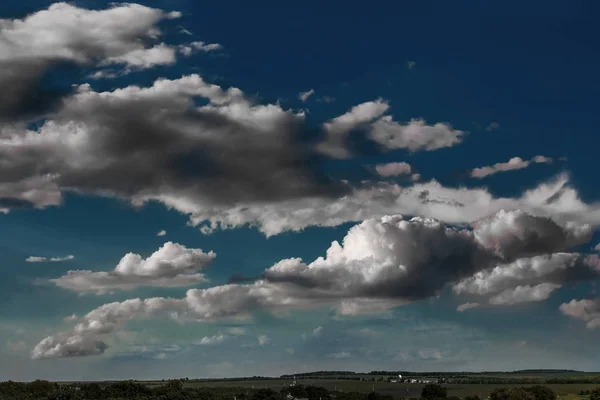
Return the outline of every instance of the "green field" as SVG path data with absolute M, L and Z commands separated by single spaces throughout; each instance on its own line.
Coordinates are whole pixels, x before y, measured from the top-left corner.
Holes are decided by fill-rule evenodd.
M 297 384 L 319 386 L 331 390 L 338 390 L 346 392 L 370 392 L 374 388 L 377 393 L 392 395 L 396 397 L 419 397 L 424 384 L 411 384 L 379 382 L 375 383 L 367 381 L 351 380 L 309 379 L 300 379 Z M 188 387 L 202 387 L 253 388 L 257 389 L 268 388 L 280 390 L 290 385 L 291 380 L 272 379 L 266 380 L 230 381 L 226 380 L 220 381 L 190 381 L 184 384 Z M 449 396 L 464 397 L 468 395 L 477 395 L 485 398 L 496 388 L 504 387 L 511 388 L 531 385 L 513 384 L 446 384 Z M 579 396 L 578 393 L 583 390 L 592 390 L 600 385 L 596 384 L 543 384 L 551 389 L 564 400 L 585 400 L 586 396 Z M 145 382 L 152 386 L 161 384 L 161 382 Z

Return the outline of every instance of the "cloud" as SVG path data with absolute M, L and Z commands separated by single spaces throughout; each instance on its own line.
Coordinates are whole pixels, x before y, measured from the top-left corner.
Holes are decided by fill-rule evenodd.
M 263 334 L 257 337 L 257 340 L 260 346 L 264 346 L 269 343 L 271 342 L 271 340 L 267 335 Z
M 347 134 L 379 117 L 389 109 L 389 104 L 381 99 L 377 99 L 379 100 L 366 102 L 353 107 L 346 113 L 331 120 L 322 126 L 326 134 L 326 140 L 318 144 L 317 151 L 330 157 L 335 158 L 342 159 L 350 157 L 350 153 L 346 146 L 346 142 Z
M 199 345 L 207 346 L 211 346 L 222 343 L 226 340 L 226 336 L 222 335 L 216 335 L 212 336 L 206 336 L 197 341 L 194 342 L 194 344 Z
M 466 311 L 467 310 L 479 307 L 481 305 L 478 303 L 474 303 L 468 302 L 463 304 L 462 304 L 457 307 L 457 311 L 462 312 Z
M 137 4 L 127 4 L 119 5 L 103 10 L 88 10 L 62 2 L 50 5 L 48 9 L 36 12 L 21 19 L 0 19 L 0 84 L 3 88 L 4 95 L 0 97 L 0 119 L 30 113 L 39 101 L 38 89 L 38 80 L 51 66 L 67 62 L 85 66 L 104 65 L 112 63 L 121 63 L 131 68 L 146 68 L 158 64 L 172 63 L 173 49 L 163 44 L 147 49 L 144 44 L 155 39 L 161 34 L 157 26 L 161 20 L 172 18 L 172 14 Z M 55 102 L 52 98 L 60 94 L 47 93 L 47 102 Z
M 156 236 L 157 236 L 161 237 L 166 235 L 167 234 L 166 230 L 162 230 L 158 232 Z
M 330 157 L 340 159 L 350 158 L 351 154 L 346 144 L 348 134 L 354 130 L 361 129 L 367 133 L 368 138 L 377 143 L 385 150 L 406 149 L 412 152 L 423 150 L 430 151 L 453 146 L 462 142 L 465 132 L 452 129 L 449 124 L 437 123 L 433 125 L 427 125 L 423 119 L 413 119 L 404 125 L 393 120 L 391 115 L 382 115 L 389 110 L 389 104 L 381 98 L 377 100 L 366 102 L 353 107 L 346 113 L 327 122 L 323 126 L 327 138 L 317 146 L 317 151 Z
M 113 271 L 107 272 L 94 272 L 87 270 L 68 271 L 67 275 L 49 281 L 60 287 L 84 293 L 89 292 L 105 293 L 111 290 L 130 290 L 142 286 L 170 287 L 189 286 L 206 281 L 204 274 L 195 272 L 204 268 L 212 262 L 216 256 L 213 252 L 205 253 L 199 249 L 190 249 L 174 242 L 167 242 L 145 260 L 140 254 L 128 253 L 122 258 Z
M 507 162 L 501 163 L 497 163 L 491 166 L 486 166 L 473 169 L 470 173 L 471 177 L 480 179 L 497 173 L 523 169 L 529 167 L 533 163 L 542 163 L 549 164 L 553 162 L 552 158 L 539 155 L 529 160 L 524 160 L 519 157 L 513 157 Z
M 199 225 L 204 233 L 209 233 L 217 229 L 227 229 L 248 225 L 255 226 L 268 237 L 288 231 L 300 231 L 310 226 L 329 227 L 397 213 L 420 216 L 429 216 L 448 223 L 459 224 L 470 223 L 502 209 L 520 209 L 537 216 L 548 216 L 562 223 L 573 221 L 585 222 L 597 226 L 600 222 L 600 204 L 596 203 L 587 204 L 581 201 L 576 190 L 569 186 L 569 177 L 564 173 L 527 191 L 517 197 L 496 197 L 485 188 L 445 187 L 435 181 L 415 183 L 410 187 L 394 183 L 367 184 L 355 187 L 348 186 L 351 193 L 335 200 L 318 198 L 293 199 L 274 203 L 257 204 L 247 203 L 234 207 L 222 207 L 207 208 L 191 213 L 190 221 L 192 225 Z
M 64 318 L 63 321 L 68 322 L 76 321 L 79 317 L 78 318 L 77 314 L 73 314 L 69 316 Z
M 291 310 L 305 310 L 333 306 L 339 315 L 354 315 L 380 313 L 406 303 L 436 296 L 447 286 L 454 284 L 500 264 L 506 264 L 525 257 L 554 250 L 551 246 L 562 247 L 579 241 L 586 229 L 573 224 L 558 229 L 543 218 L 528 216 L 516 211 L 499 213 L 476 223 L 473 229 L 452 227 L 434 219 L 417 217 L 405 219 L 400 216 L 386 216 L 379 219 L 370 219 L 350 228 L 342 243 L 334 241 L 324 255 L 307 264 L 298 258 L 284 259 L 267 268 L 260 279 L 250 284 L 230 284 L 203 289 L 190 289 L 182 299 L 167 298 L 133 299 L 103 305 L 80 318 L 72 332 L 48 339 L 59 342 L 75 335 L 96 336 L 112 332 L 127 320 L 167 315 L 178 320 L 212 321 L 247 318 L 257 311 L 280 313 Z
M 423 360 L 439 360 L 443 358 L 442 353 L 437 349 L 422 349 L 417 352 L 418 357 Z
M 410 175 L 412 172 L 412 168 L 409 163 L 403 162 L 392 162 L 394 163 L 381 164 L 377 164 L 375 167 L 376 172 L 383 177 L 387 177 L 403 175 Z
M 407 61 L 407 66 L 409 70 L 413 69 L 416 65 L 416 62 L 414 61 Z
M 486 127 L 486 131 L 490 132 L 496 130 L 498 130 L 500 127 L 499 123 L 495 122 L 492 122 Z
M 245 328 L 239 327 L 232 327 L 227 329 L 227 332 L 232 335 L 237 336 L 241 336 L 246 335 L 247 332 Z
M 108 347 L 104 342 L 96 340 L 92 337 L 74 334 L 75 335 L 66 335 L 50 336 L 41 341 L 31 352 L 31 358 L 35 359 L 67 357 L 98 355 L 104 353 Z
M 66 99 L 60 111 L 47 120 L 38 131 L 9 130 L 0 135 L 0 155 L 5 161 L 1 167 L 0 196 L 11 199 L 33 201 L 36 208 L 61 203 L 57 191 L 68 191 L 127 199 L 137 206 L 155 200 L 185 213 L 248 202 L 264 203 L 293 198 L 329 198 L 344 193 L 342 185 L 329 180 L 313 168 L 309 149 L 297 141 L 294 133 L 303 125 L 304 115 L 281 109 L 278 105 L 254 105 L 236 88 L 225 89 L 209 84 L 195 74 L 175 80 L 158 79 L 153 86 L 145 88 L 131 86 L 110 92 L 94 92 L 89 85 L 80 85 L 76 94 Z M 209 104 L 199 107 L 193 105 L 196 97 L 208 98 Z M 54 171 L 52 175 L 37 176 L 40 170 Z M 32 184 L 37 191 L 32 193 Z
M 462 142 L 465 132 L 453 129 L 450 124 L 442 123 L 437 123 L 433 125 L 427 125 L 423 119 L 412 119 L 407 124 L 403 124 L 393 121 L 392 116 L 384 116 L 373 123 L 369 138 L 379 144 L 385 149 L 391 150 L 400 149 L 406 149 L 412 152 L 421 151 L 431 151 L 454 146 Z
M 600 243 L 597 244 L 597 245 L 593 247 L 593 250 L 596 251 L 600 251 Z
M 322 326 L 319 326 L 312 331 L 312 335 L 313 337 L 317 337 L 321 336 L 322 330 L 323 330 Z
M 64 261 L 73 260 L 75 257 L 72 255 L 68 255 L 64 257 L 52 257 L 52 258 L 37 256 L 31 256 L 29 257 L 24 261 L 33 263 L 38 262 L 60 262 Z
M 326 355 L 326 357 L 336 359 L 343 359 L 348 358 L 352 356 L 349 352 L 338 352 L 336 353 L 331 353 Z
M 314 89 L 310 89 L 309 91 L 299 93 L 298 97 L 301 101 L 306 102 L 310 96 L 311 97 L 315 92 Z
M 220 50 L 224 49 L 222 45 L 217 43 L 206 43 L 202 41 L 196 41 L 188 44 L 179 46 L 179 50 L 183 55 L 188 56 L 196 52 L 202 52 L 206 53 Z
M 548 299 L 551 293 L 562 286 L 561 284 L 543 283 L 533 286 L 518 286 L 514 288 L 506 290 L 495 296 L 490 299 L 490 304 L 499 305 L 510 305 L 527 302 L 539 302 Z
M 594 280 L 600 278 L 600 264 L 596 256 L 587 256 L 575 253 L 555 253 L 532 257 L 519 259 L 512 263 L 499 265 L 490 270 L 479 271 L 473 276 L 461 281 L 454 286 L 455 293 L 468 293 L 482 296 L 504 292 L 506 296 L 511 296 L 511 290 L 520 287 L 521 294 L 528 288 L 536 287 L 540 290 L 549 290 L 551 286 L 537 287 L 542 284 L 559 286 L 568 282 Z
M 572 300 L 568 303 L 563 303 L 559 308 L 562 313 L 573 318 L 587 322 L 587 327 L 591 329 L 593 328 L 600 327 L 600 299 L 596 298 L 590 298 L 592 299 Z

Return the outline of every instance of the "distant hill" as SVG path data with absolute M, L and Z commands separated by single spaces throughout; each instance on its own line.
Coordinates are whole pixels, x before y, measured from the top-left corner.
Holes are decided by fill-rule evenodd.
M 397 375 L 410 376 L 458 376 L 497 375 L 550 375 L 573 374 L 587 374 L 583 371 L 564 369 L 524 369 L 526 370 L 504 371 L 492 371 L 474 372 L 464 371 L 442 372 L 437 372 L 433 371 L 429 372 L 399 371 L 374 371 L 362 373 L 350 371 L 317 371 L 283 375 L 279 378 L 288 379 L 295 377 L 299 378 L 310 377 L 350 376 L 363 375 L 388 375 L 393 376 Z

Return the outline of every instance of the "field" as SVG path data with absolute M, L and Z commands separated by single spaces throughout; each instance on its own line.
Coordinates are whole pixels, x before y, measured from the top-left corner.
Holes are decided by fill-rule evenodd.
M 369 381 L 351 380 L 311 379 L 300 379 L 297 384 L 319 386 L 331 390 L 338 390 L 346 392 L 354 391 L 367 393 L 374 389 L 378 393 L 391 395 L 395 397 L 419 397 L 424 384 L 413 384 L 378 382 L 374 383 Z M 226 380 L 218 381 L 189 381 L 184 385 L 188 387 L 228 387 L 253 388 L 257 389 L 264 388 L 270 388 L 278 391 L 290 385 L 292 380 L 272 379 L 266 380 L 230 381 Z M 477 395 L 485 398 L 496 388 L 505 387 L 509 388 L 514 387 L 527 386 L 529 385 L 511 384 L 446 384 L 449 396 L 464 397 L 468 395 Z M 596 384 L 543 384 L 555 392 L 563 400 L 585 400 L 586 396 L 579 396 L 578 393 L 583 390 L 592 390 L 600 385 Z M 161 382 L 146 382 L 151 386 L 161 384 Z

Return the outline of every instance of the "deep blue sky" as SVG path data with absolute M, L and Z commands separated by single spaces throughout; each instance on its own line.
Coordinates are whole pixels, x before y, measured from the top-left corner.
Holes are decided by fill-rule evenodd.
M 322 161 L 320 167 L 336 178 L 358 180 L 373 177 L 365 165 L 404 161 L 410 163 L 426 180 L 435 179 L 446 186 L 486 186 L 495 196 L 516 196 L 563 171 L 570 173 L 570 181 L 585 202 L 594 203 L 600 199 L 596 163 L 600 139 L 597 120 L 600 91 L 600 29 L 597 24 L 598 4 L 588 1 L 479 2 L 353 1 L 224 1 L 159 0 L 139 2 L 144 5 L 183 12 L 182 18 L 163 23 L 165 43 L 176 44 L 199 40 L 224 46 L 220 54 L 200 54 L 180 60 L 174 65 L 136 72 L 117 79 L 91 82 L 97 92 L 135 84 L 148 87 L 158 77 L 175 79 L 194 72 L 223 87 L 237 87 L 265 104 L 280 101 L 283 108 L 308 109 L 307 124 L 316 130 L 321 123 L 344 113 L 357 104 L 381 98 L 388 100 L 395 121 L 421 117 L 430 123 L 444 122 L 469 133 L 461 145 L 430 152 L 363 153 L 347 161 Z M 147 257 L 167 240 L 217 253 L 217 258 L 206 272 L 211 282 L 199 287 L 223 284 L 235 272 L 254 277 L 281 259 L 299 257 L 309 262 L 324 254 L 333 240 L 342 240 L 352 223 L 333 228 L 310 228 L 298 233 L 284 233 L 267 239 L 259 230 L 246 227 L 204 235 L 187 224 L 188 216 L 154 203 L 137 210 L 123 200 L 67 193 L 63 205 L 40 210 L 16 209 L 0 217 L 0 360 L 0 379 L 72 379 L 148 377 L 186 376 L 275 374 L 318 369 L 383 369 L 458 370 L 544 368 L 600 369 L 597 333 L 557 312 L 560 303 L 586 296 L 593 290 L 590 282 L 567 285 L 544 302 L 509 307 L 476 309 L 457 314 L 456 307 L 460 302 L 446 288 L 439 299 L 425 300 L 394 309 L 389 316 L 338 318 L 328 309 L 297 311 L 285 318 L 260 313 L 245 334 L 215 347 L 200 348 L 189 345 L 196 339 L 224 333 L 231 323 L 192 323 L 181 325 L 161 318 L 128 323 L 123 329 L 126 337 L 103 356 L 29 361 L 29 351 L 42 338 L 64 328 L 63 318 L 74 313 L 81 315 L 102 304 L 134 297 L 183 296 L 185 288 L 144 288 L 101 296 L 79 294 L 35 281 L 60 276 L 74 269 L 111 270 L 128 251 Z M 517 156 L 527 159 L 537 155 L 552 157 L 556 162 L 498 174 L 479 181 L 458 175 L 468 169 L 507 161 Z M 0 3 L 0 18 L 19 18 L 52 5 L 50 1 L 30 1 Z M 46 76 L 45 85 L 64 87 L 88 81 L 86 68 L 73 73 L 58 69 Z M 27 256 L 61 257 L 73 253 L 75 260 L 52 263 L 26 263 Z M 104 2 L 85 0 L 73 2 L 83 8 L 104 8 Z M 165 359 L 152 359 L 134 346 L 152 347 L 152 354 L 167 354 Z M 298 93 L 312 89 L 316 92 L 305 104 L 298 99 Z M 269 335 L 270 343 L 258 347 L 257 335 Z M 164 347 L 173 344 L 181 347 L 171 355 Z M 320 325 L 323 333 L 312 337 L 311 332 Z M 181 26 L 192 32 L 191 36 L 178 33 Z M 325 95 L 335 99 L 330 102 L 316 101 Z M 168 231 L 165 237 L 155 236 L 162 229 Z M 500 128 L 485 130 L 494 121 Z M 597 240 L 583 247 L 586 252 Z

